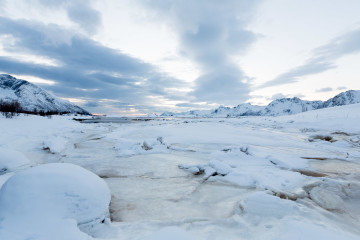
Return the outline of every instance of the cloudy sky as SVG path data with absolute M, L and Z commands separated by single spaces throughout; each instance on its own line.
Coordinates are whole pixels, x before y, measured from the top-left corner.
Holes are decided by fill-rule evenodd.
M 245 102 L 264 105 L 276 98 L 297 96 L 309 100 L 324 100 L 348 89 L 360 89 L 360 0 L 220 0 L 27 0 L 0 0 L 0 73 L 7 73 L 35 83 L 61 97 L 95 112 L 126 115 L 168 111 L 186 111 L 190 109 L 210 109 L 220 105 L 233 106 Z

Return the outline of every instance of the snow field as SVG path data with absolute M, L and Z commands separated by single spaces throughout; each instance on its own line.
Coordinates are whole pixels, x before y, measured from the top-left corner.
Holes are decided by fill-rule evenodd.
M 0 225 L 0 233 L 8 239 L 22 239 L 23 233 L 38 239 L 56 239 L 57 230 L 63 232 L 63 239 L 85 239 L 90 238 L 87 234 L 100 239 L 177 239 L 251 239 L 359 239 L 360 204 L 360 164 L 359 143 L 360 129 L 357 123 L 360 118 L 360 104 L 330 108 L 283 117 L 249 117 L 237 119 L 176 119 L 168 121 L 154 121 L 125 124 L 108 123 L 104 124 L 80 124 L 64 118 L 45 119 L 21 116 L 11 120 L 0 118 L 0 129 L 6 138 L 0 139 L 0 148 L 20 152 L 29 159 L 31 165 L 20 165 L 0 176 L 0 181 L 11 183 L 11 179 L 22 173 L 18 170 L 42 163 L 57 162 L 75 163 L 101 176 L 106 182 L 112 194 L 111 215 L 114 221 L 84 226 L 85 219 L 97 219 L 94 214 L 87 218 L 89 212 L 80 213 L 82 208 L 72 208 L 70 212 L 64 211 L 65 207 L 58 208 L 49 204 L 43 204 L 49 211 L 33 211 L 20 221 L 20 213 L 14 214 L 3 213 Z M 78 195 L 87 200 L 105 196 L 96 194 L 85 185 Z M 38 216 L 42 214 L 49 220 L 47 212 L 51 213 L 53 221 L 40 221 Z M 17 199 L 12 195 L 6 194 L 11 199 Z M 77 211 L 76 218 L 70 214 Z M 68 178 L 66 174 L 59 179 Z M 57 187 L 61 193 L 63 188 Z

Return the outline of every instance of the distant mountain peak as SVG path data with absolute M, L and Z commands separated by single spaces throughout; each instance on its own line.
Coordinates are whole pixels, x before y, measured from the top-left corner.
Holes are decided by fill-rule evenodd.
M 233 108 L 221 106 L 216 109 L 212 110 L 204 111 L 198 111 L 194 110 L 186 112 L 180 113 L 170 113 L 168 112 L 161 115 L 165 116 L 209 117 L 228 117 L 251 116 L 272 116 L 289 115 L 307 111 L 330 107 L 346 105 L 351 104 L 360 103 L 360 90 L 348 90 L 350 91 L 343 92 L 328 100 L 324 102 L 322 101 L 309 101 L 303 100 L 297 97 L 289 98 L 282 98 L 274 100 L 266 106 L 262 106 L 252 105 L 250 103 L 246 103 L 240 104 Z
M 354 90 L 349 90 L 345 92 L 343 92 L 341 93 L 332 98 L 324 102 L 324 107 L 329 107 L 336 106 L 347 105 L 351 104 L 358 103 L 360 102 L 360 91 Z
M 42 111 L 47 112 L 49 111 L 66 112 L 84 114 L 91 114 L 80 107 L 69 102 L 59 98 L 52 94 L 47 92 L 41 88 L 25 80 L 18 79 L 8 74 L 0 74 L 0 99 L 6 101 L 10 101 L 15 100 L 19 101 L 22 108 L 28 111 Z

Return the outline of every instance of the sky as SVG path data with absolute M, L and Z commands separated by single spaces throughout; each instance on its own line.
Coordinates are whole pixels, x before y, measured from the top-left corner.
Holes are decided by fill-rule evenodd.
M 170 111 L 180 112 L 192 109 L 212 109 L 221 105 L 232 106 L 247 102 L 263 106 L 276 98 L 287 97 L 298 97 L 308 100 L 326 100 L 341 92 L 352 89 L 360 90 L 360 0 L 221 0 L 17 0 L 0 0 L 0 73 L 6 73 L 32 82 L 62 98 L 79 105 L 91 112 L 119 115 L 137 115 Z

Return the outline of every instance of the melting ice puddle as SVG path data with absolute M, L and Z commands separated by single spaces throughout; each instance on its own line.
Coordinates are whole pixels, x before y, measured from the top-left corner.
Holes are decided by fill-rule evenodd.
M 113 221 L 122 221 L 169 220 L 173 221 L 184 220 L 196 221 L 222 218 L 226 218 L 232 215 L 238 206 L 237 202 L 241 200 L 242 196 L 251 190 L 243 189 L 232 186 L 209 183 L 203 183 L 202 177 L 196 177 L 178 168 L 178 164 L 201 164 L 208 161 L 203 155 L 198 153 L 178 152 L 173 152 L 170 154 L 161 154 L 139 155 L 128 158 L 122 158 L 118 159 L 118 173 L 123 177 L 114 177 L 104 178 L 110 188 L 112 193 L 111 214 Z
M 341 160 L 332 159 L 328 159 L 326 160 L 320 160 L 322 161 L 317 160 L 311 161 L 309 162 L 310 166 L 318 170 L 326 173 L 339 174 L 360 174 L 360 164 L 352 162 Z
M 249 190 L 223 184 L 203 183 L 202 177 L 196 177 L 178 168 L 178 164 L 207 164 L 208 156 L 206 152 L 178 151 L 173 151 L 167 154 L 144 154 L 127 157 L 118 157 L 112 143 L 101 139 L 94 141 L 92 135 L 81 141 L 73 148 L 68 150 L 62 161 L 75 163 L 88 169 L 102 177 L 107 183 L 112 193 L 111 214 L 113 220 L 128 222 L 151 220 L 172 221 L 196 221 L 227 218 L 240 208 L 238 203 Z M 191 146 L 197 149 L 206 149 L 206 145 Z M 179 145 L 180 149 L 188 150 L 188 146 Z M 219 145 L 210 146 L 217 149 Z
M 329 159 L 324 160 L 313 160 L 309 162 L 310 166 L 317 170 L 327 174 L 332 178 L 336 180 L 344 181 L 348 182 L 346 186 L 336 185 L 332 186 L 333 189 L 343 189 L 341 193 L 343 194 L 346 192 L 345 196 L 342 197 L 343 203 L 343 210 L 347 213 L 342 215 L 346 221 L 352 222 L 359 223 L 360 219 L 360 186 L 358 182 L 360 179 L 360 164 L 355 162 L 350 162 L 345 160 Z M 348 214 L 349 218 L 346 218 Z
M 167 178 L 161 179 L 139 178 L 110 178 L 106 180 L 113 194 L 111 209 L 112 221 L 128 221 L 161 220 L 175 221 L 184 220 L 191 220 L 195 221 L 226 218 L 232 216 L 239 206 L 238 203 L 244 194 L 251 190 L 237 188 L 232 186 L 211 184 L 211 183 L 200 184 L 198 179 L 180 178 Z

